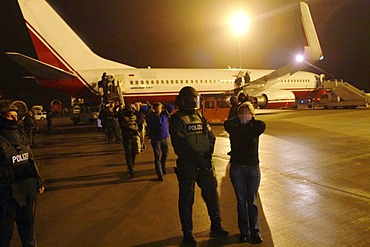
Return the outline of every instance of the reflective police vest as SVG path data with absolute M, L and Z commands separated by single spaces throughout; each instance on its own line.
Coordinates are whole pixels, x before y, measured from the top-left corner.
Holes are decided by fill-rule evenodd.
M 7 139 L 0 135 L 0 150 L 3 154 L 0 165 L 0 172 L 3 177 L 1 178 L 2 182 L 8 183 L 12 183 L 15 181 L 17 174 L 21 171 L 22 175 L 24 171 L 28 170 L 29 165 L 30 151 L 27 139 L 22 140 L 21 145 L 12 145 Z
M 129 114 L 125 113 L 122 118 L 123 122 L 125 122 L 124 129 L 129 133 L 123 133 L 124 135 L 126 134 L 133 135 L 137 135 L 138 133 L 139 128 L 138 123 L 137 124 L 138 119 L 136 114 Z
M 25 165 L 29 163 L 30 150 L 28 145 L 27 140 L 23 140 L 21 144 L 22 145 L 12 145 L 7 139 L 2 136 L 0 136 L 0 148 L 4 155 L 4 159 L 2 163 L 2 164 L 16 166 Z
M 184 124 L 185 128 L 185 136 L 186 134 L 185 140 L 189 146 L 197 152 L 200 156 L 204 156 L 210 149 L 211 145 L 208 134 L 209 130 L 208 131 L 208 126 L 206 122 L 202 116 L 197 112 L 188 114 L 180 111 L 177 111 L 174 115 L 178 116 Z

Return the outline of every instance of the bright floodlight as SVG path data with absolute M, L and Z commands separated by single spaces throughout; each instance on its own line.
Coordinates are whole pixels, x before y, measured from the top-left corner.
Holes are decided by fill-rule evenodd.
M 239 13 L 235 13 L 231 19 L 231 23 L 230 24 L 233 31 L 239 36 L 243 35 L 248 29 L 250 25 L 250 21 L 248 17 L 245 13 L 241 12 L 237 12 Z
M 296 55 L 296 61 L 298 62 L 302 62 L 304 59 L 303 55 Z

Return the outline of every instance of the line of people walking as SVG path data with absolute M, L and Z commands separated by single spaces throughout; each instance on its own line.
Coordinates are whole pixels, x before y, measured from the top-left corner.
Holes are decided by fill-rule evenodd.
M 102 125 L 102 130 L 107 138 L 108 143 L 112 143 L 114 138 L 116 143 L 122 143 L 125 155 L 126 165 L 131 176 L 136 174 L 135 163 L 136 155 L 144 151 L 145 147 L 145 137 L 150 137 L 154 155 L 154 160 L 155 168 L 159 181 L 163 181 L 166 173 L 166 162 L 168 154 L 168 142 L 167 140 L 169 136 L 168 127 L 168 119 L 174 108 L 172 105 L 168 104 L 164 105 L 160 102 L 156 102 L 152 105 L 148 104 L 142 104 L 140 101 L 134 104 L 128 103 L 124 106 L 121 104 L 116 104 L 111 103 L 102 108 L 99 115 Z
M 168 138 L 170 137 L 174 151 L 177 156 L 175 171 L 178 180 L 179 192 L 178 208 L 182 227 L 184 243 L 193 246 L 197 243 L 196 239 L 193 233 L 192 208 L 194 201 L 195 183 L 202 189 L 202 197 L 206 204 L 211 223 L 210 231 L 221 236 L 228 236 L 229 232 L 222 227 L 215 169 L 212 157 L 216 139 L 207 121 L 198 110 L 200 106 L 200 98 L 198 92 L 193 87 L 183 87 L 176 99 L 175 104 L 179 109 L 171 115 L 174 109 L 157 102 L 145 109 L 141 104 L 126 104 L 126 106 L 119 105 L 115 111 L 113 106 L 107 110 L 108 114 L 115 115 L 121 132 L 119 136 L 115 136 L 117 142 L 123 143 L 127 168 L 131 176 L 135 175 L 135 157 L 143 147 L 143 136 L 139 136 L 147 130 L 154 155 L 154 167 L 159 181 L 163 181 L 167 172 L 166 163 L 169 149 Z M 259 137 L 265 130 L 265 123 L 259 120 L 255 120 L 255 113 L 253 105 L 249 102 L 247 95 L 240 93 L 238 97 L 231 97 L 231 107 L 228 119 L 224 124 L 224 128 L 229 135 L 231 147 L 230 156 L 230 178 L 236 195 L 238 218 L 238 225 L 240 232 L 239 242 L 261 243 L 262 239 L 259 226 L 257 198 L 261 177 L 258 154 Z M 109 143 L 109 129 L 106 133 Z

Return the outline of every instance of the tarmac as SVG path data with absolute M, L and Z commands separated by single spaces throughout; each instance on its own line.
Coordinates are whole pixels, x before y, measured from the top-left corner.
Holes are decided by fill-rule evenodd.
M 260 188 L 260 222 L 263 240 L 258 246 L 370 246 L 370 109 L 337 110 L 288 110 L 263 112 L 255 117 L 266 122 L 267 126 L 266 132 L 260 137 L 260 156 L 262 176 Z M 173 169 L 176 159 L 171 145 L 164 182 L 158 181 L 154 170 L 153 155 L 150 140 L 146 140 L 146 149 L 137 156 L 136 164 L 137 174 L 131 179 L 127 172 L 122 145 L 114 143 L 108 144 L 103 133 L 98 132 L 95 125 L 73 125 L 70 119 L 61 117 L 53 120 L 52 130 L 47 131 L 45 121 L 38 122 L 40 130 L 36 138 L 38 145 L 33 151 L 38 165 L 46 182 L 46 191 L 37 198 L 35 233 L 39 247 L 60 246 L 76 247 L 83 246 L 133 246 L 140 247 L 163 246 L 182 246 L 182 235 L 177 206 L 178 196 L 178 185 Z M 211 125 L 217 139 L 213 161 L 216 167 L 223 225 L 231 234 L 227 237 L 216 236 L 209 232 L 210 224 L 205 204 L 197 187 L 193 210 L 194 232 L 200 246 L 252 246 L 252 243 L 239 243 L 235 195 L 229 177 L 229 140 L 221 125 Z M 11 246 L 21 246 L 16 230 Z

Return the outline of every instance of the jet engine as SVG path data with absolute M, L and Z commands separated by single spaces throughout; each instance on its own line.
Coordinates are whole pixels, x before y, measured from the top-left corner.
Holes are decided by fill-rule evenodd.
M 253 104 L 258 108 L 262 109 L 266 108 L 266 107 L 268 104 L 268 98 L 266 94 L 262 94 L 262 95 L 254 97 L 252 97 L 253 99 Z
M 293 92 L 286 90 L 270 90 L 264 92 L 260 95 L 254 96 L 252 96 L 254 105 L 258 107 L 259 108 L 263 109 L 268 108 L 266 109 L 286 108 L 295 105 L 295 96 Z

